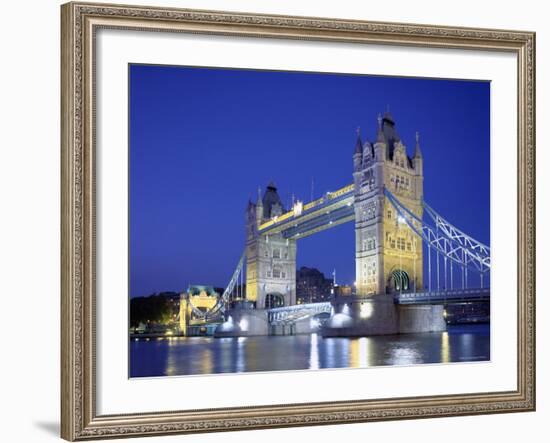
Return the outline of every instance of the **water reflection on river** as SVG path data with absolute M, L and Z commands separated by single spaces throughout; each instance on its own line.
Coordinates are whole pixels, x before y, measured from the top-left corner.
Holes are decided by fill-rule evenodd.
M 239 338 L 186 337 L 130 341 L 130 376 L 135 377 L 185 375 L 283 370 L 359 367 L 476 361 L 490 360 L 489 325 L 450 326 L 447 332 L 352 338 L 323 338 L 317 334 L 292 336 L 270 336 Z

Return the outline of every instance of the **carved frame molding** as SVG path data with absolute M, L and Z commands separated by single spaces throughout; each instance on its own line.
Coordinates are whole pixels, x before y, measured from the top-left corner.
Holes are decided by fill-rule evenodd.
M 343 423 L 525 411 L 535 410 L 535 34 L 531 32 L 301 17 L 84 3 L 75 2 L 62 5 L 61 68 L 62 86 L 61 109 L 61 192 L 61 262 L 62 266 L 61 335 L 61 434 L 67 441 L 114 437 L 205 432 Z M 469 49 L 512 52 L 517 55 L 518 65 L 518 386 L 516 391 L 375 400 L 331 402 L 183 411 L 163 411 L 141 414 L 98 416 L 95 410 L 95 156 L 94 120 L 95 115 L 94 38 L 98 28 L 108 28 L 162 32 L 179 32 L 274 38 Z

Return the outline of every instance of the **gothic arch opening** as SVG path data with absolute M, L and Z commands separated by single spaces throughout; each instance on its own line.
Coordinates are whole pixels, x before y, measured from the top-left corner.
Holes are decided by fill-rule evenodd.
M 390 274 L 388 281 L 389 292 L 393 293 L 396 292 L 404 292 L 410 290 L 410 279 L 408 274 L 406 271 L 399 269 L 394 269 Z
M 283 307 L 285 304 L 283 295 L 279 293 L 268 293 L 265 298 L 264 307 L 266 309 L 276 308 L 279 307 Z

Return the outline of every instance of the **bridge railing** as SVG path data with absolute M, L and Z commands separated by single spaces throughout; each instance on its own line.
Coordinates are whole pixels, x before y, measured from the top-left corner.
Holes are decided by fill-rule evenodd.
M 269 313 L 288 312 L 306 310 L 319 310 L 319 312 L 324 312 L 324 310 L 328 308 L 330 310 L 331 302 L 319 302 L 317 303 L 309 303 L 299 304 L 282 307 L 273 308 L 269 309 Z
M 425 302 L 431 302 L 438 303 L 447 301 L 451 302 L 460 301 L 471 301 L 490 300 L 490 288 L 473 288 L 469 289 L 463 289 L 440 291 L 410 292 L 394 294 L 394 301 L 399 304 L 411 304 Z
M 325 313 L 330 313 L 332 309 L 332 306 L 330 302 L 322 302 L 318 303 L 309 303 L 276 308 L 272 308 L 268 310 L 268 319 L 270 323 L 294 321 L 304 318 L 311 317 L 318 314 Z

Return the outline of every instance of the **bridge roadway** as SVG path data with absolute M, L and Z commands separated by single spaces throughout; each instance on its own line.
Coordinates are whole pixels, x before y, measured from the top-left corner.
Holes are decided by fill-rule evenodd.
M 458 289 L 442 291 L 398 293 L 394 295 L 394 302 L 401 305 L 422 304 L 440 304 L 466 302 L 485 302 L 490 300 L 490 288 L 472 288 L 470 289 Z
M 443 291 L 420 292 L 416 293 L 412 292 L 400 293 L 394 295 L 394 303 L 398 305 L 428 305 L 467 302 L 486 302 L 490 300 L 490 288 L 476 288 L 474 289 L 462 289 Z M 295 322 L 310 317 L 323 313 L 332 313 L 332 306 L 331 302 L 320 302 L 318 303 L 302 304 L 277 308 L 268 309 L 268 319 L 270 324 L 287 323 Z M 360 300 L 367 297 L 347 296 L 340 296 L 337 301 L 339 303 L 351 302 Z

